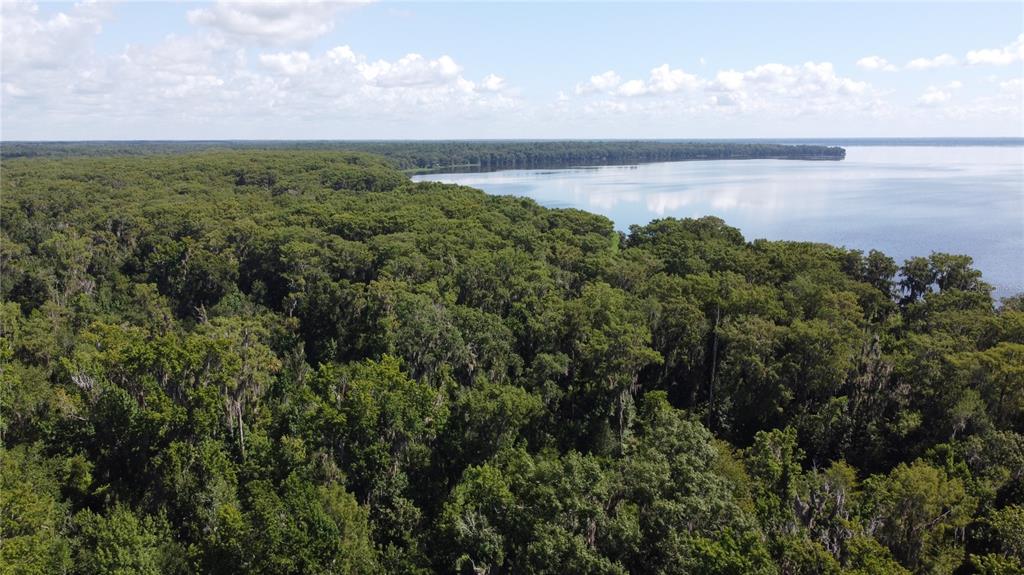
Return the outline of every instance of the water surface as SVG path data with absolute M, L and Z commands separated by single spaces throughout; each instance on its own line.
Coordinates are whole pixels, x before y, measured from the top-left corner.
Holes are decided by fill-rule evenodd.
M 622 230 L 661 217 L 697 217 L 714 214 L 742 231 L 747 240 L 759 238 L 824 242 L 861 250 L 880 249 L 900 262 L 909 257 L 939 251 L 971 255 L 999 298 L 1024 291 L 1024 146 L 870 146 L 849 146 L 845 161 L 744 160 L 675 162 L 579 169 L 513 170 L 486 173 L 432 174 L 414 177 L 415 181 L 433 180 L 472 186 L 490 193 L 527 196 L 548 207 L 572 207 L 606 215 Z

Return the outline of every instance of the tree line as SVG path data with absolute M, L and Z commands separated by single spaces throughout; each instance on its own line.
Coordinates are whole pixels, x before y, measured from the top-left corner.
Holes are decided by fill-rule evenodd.
M 214 150 L 293 150 L 366 152 L 387 158 L 392 166 L 409 172 L 450 171 L 485 171 L 503 169 L 560 168 L 583 166 L 624 165 L 655 162 L 699 160 L 776 159 L 801 160 L 843 160 L 846 152 L 839 146 L 781 144 L 758 142 L 688 142 L 645 140 L 493 141 L 453 140 L 449 141 L 312 141 L 300 142 L 278 141 L 112 142 L 10 142 L 0 146 L 3 156 L 8 158 L 27 157 L 122 156 L 193 153 Z

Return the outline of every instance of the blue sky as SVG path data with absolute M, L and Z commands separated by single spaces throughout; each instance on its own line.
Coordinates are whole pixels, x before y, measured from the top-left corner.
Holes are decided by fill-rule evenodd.
M 771 3 L 767 2 L 667 3 L 433 3 L 280 1 L 269 4 L 227 2 L 3 3 L 2 135 L 4 139 L 408 138 L 644 138 L 922 136 L 1024 136 L 1024 3 Z

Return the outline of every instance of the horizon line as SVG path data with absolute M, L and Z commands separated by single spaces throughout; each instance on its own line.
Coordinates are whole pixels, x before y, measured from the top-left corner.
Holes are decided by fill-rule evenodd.
M 116 139 L 4 139 L 0 136 L 0 144 L 47 144 L 126 143 L 232 143 L 236 142 L 253 143 L 269 142 L 318 143 L 378 142 L 382 143 L 403 142 L 699 142 L 782 141 L 808 141 L 823 140 L 864 141 L 879 140 L 924 141 L 961 140 L 1018 141 L 1024 143 L 1024 136 L 829 136 L 793 137 L 782 136 L 774 137 L 608 137 L 576 138 L 572 137 L 538 138 L 337 138 L 226 138 Z

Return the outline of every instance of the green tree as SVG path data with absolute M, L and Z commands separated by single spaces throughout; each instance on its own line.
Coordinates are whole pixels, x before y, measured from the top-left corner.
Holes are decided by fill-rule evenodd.
M 20 445 L 12 449 L 0 448 L 0 573 L 14 575 L 50 574 L 67 572 L 71 566 L 70 542 L 67 536 L 67 504 L 62 500 L 54 462 L 45 458 L 38 446 Z
M 962 539 L 958 534 L 969 522 L 976 502 L 967 492 L 961 479 L 949 476 L 944 470 L 918 460 L 909 465 L 900 464 L 887 476 L 874 476 L 866 482 L 867 499 L 864 513 L 869 532 L 892 550 L 894 556 L 905 566 L 915 572 L 952 573 L 964 558 Z
M 174 561 L 173 554 L 182 552 L 169 543 L 169 534 L 164 523 L 149 516 L 140 516 L 124 505 L 114 505 L 106 515 L 99 515 L 87 510 L 79 512 L 74 518 L 76 541 L 74 560 L 77 571 L 84 574 L 109 575 L 127 575 L 131 574 L 154 575 L 173 572 Z

